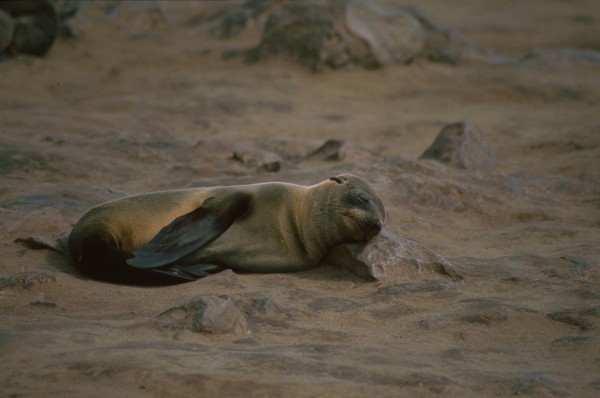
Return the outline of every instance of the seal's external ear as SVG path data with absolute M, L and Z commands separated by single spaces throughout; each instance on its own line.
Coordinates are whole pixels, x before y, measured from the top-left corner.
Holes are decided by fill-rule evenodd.
M 178 260 L 210 243 L 222 234 L 237 220 L 249 210 L 251 203 L 251 195 L 243 193 L 236 193 L 219 200 L 212 198 L 207 199 L 199 208 L 177 218 L 159 231 L 156 236 L 137 251 L 133 253 L 134 257 L 127 260 L 127 264 L 137 268 L 150 269 L 161 267 L 171 264 Z
M 343 184 L 347 182 L 347 178 L 346 178 L 342 176 L 333 176 L 335 177 L 330 177 L 330 180 L 337 182 L 339 184 Z

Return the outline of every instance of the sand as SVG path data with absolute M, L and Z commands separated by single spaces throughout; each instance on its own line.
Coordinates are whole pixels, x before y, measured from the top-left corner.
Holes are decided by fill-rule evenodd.
M 119 11 L 108 16 L 101 1 L 82 8 L 72 23 L 83 31 L 79 39 L 60 39 L 44 59 L 20 57 L 0 63 L 0 397 L 145 397 L 218 396 L 222 397 L 427 396 L 481 397 L 511 395 L 593 397 L 600 395 L 600 83 L 599 65 L 557 57 L 539 63 L 499 65 L 467 62 L 452 66 L 424 61 L 372 70 L 357 67 L 316 73 L 280 58 L 249 65 L 240 57 L 223 58 L 223 52 L 253 47 L 260 37 L 252 27 L 239 38 L 214 39 L 203 25 L 187 22 L 214 9 L 215 2 L 162 2 L 168 20 L 152 13 L 147 3 L 124 3 Z M 192 283 L 162 287 L 123 286 L 92 280 L 80 274 L 62 254 L 47 250 L 34 250 L 14 239 L 36 235 L 57 239 L 91 206 L 124 195 L 165 189 L 274 181 L 312 184 L 344 171 L 365 177 L 381 195 L 387 210 L 386 231 L 414 241 L 446 258 L 465 279 L 457 281 L 439 274 L 393 272 L 376 282 L 326 264 L 308 271 L 288 274 L 237 274 L 229 270 Z M 560 48 L 600 50 L 600 9 L 595 0 L 455 1 L 420 1 L 421 8 L 433 19 L 499 54 L 516 57 L 536 49 Z M 466 119 L 478 127 L 495 153 L 494 167 L 488 171 L 459 169 L 431 160 L 417 160 L 445 125 Z M 231 158 L 238 145 L 278 154 L 282 159 L 280 171 L 269 172 Z M 221 303 L 233 328 L 201 323 L 188 303 Z M 345 141 L 340 160 L 306 159 L 306 155 L 330 138 Z

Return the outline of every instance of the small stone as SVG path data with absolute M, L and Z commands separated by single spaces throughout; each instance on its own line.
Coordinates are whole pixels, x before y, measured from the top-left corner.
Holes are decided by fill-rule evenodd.
M 279 305 L 273 300 L 271 296 L 263 293 L 249 293 L 240 295 L 235 298 L 236 305 L 240 308 L 247 314 L 250 316 L 257 314 L 265 314 L 272 311 L 276 311 L 280 310 Z
M 260 292 L 254 292 L 235 295 L 232 298 L 237 308 L 245 315 L 246 319 L 254 325 L 267 324 L 276 327 L 289 327 L 288 321 L 294 317 L 294 313 L 289 309 L 281 307 L 270 295 Z
M 225 295 L 219 296 L 208 294 L 198 297 L 181 306 L 172 308 L 166 311 L 159 316 L 159 324 L 164 328 L 176 330 L 187 329 L 198 333 L 219 334 L 245 334 L 249 332 L 247 320 L 236 306 L 231 298 Z
M 251 168 L 261 171 L 272 172 L 276 172 L 280 170 L 282 165 L 282 160 L 280 156 L 274 153 L 240 144 L 235 147 L 233 155 L 233 159 L 238 161 Z
M 332 139 L 325 142 L 325 143 L 315 150 L 309 153 L 306 157 L 307 160 L 338 161 L 343 159 L 345 155 L 344 146 L 347 144 L 342 140 L 338 140 Z
M 445 126 L 438 135 L 430 147 L 421 155 L 419 159 L 432 159 L 449 165 L 453 167 L 475 171 L 486 171 L 492 168 L 494 161 L 494 152 L 489 146 L 485 144 L 484 138 L 479 128 L 469 121 L 463 121 Z

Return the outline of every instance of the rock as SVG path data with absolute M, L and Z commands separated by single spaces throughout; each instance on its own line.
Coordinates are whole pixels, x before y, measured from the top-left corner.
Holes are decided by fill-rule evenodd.
M 0 41 L 6 42 L 8 38 L 8 45 L 4 44 L 1 52 L 5 52 L 10 55 L 25 54 L 36 56 L 42 56 L 46 54 L 52 46 L 58 36 L 59 30 L 59 17 L 57 7 L 49 0 L 28 1 L 22 1 L 0 2 L 0 12 L 2 12 L 0 34 L 6 36 L 0 39 Z M 10 27 L 6 31 L 6 25 Z
M 442 27 L 427 17 L 417 9 L 412 8 L 411 11 L 419 21 L 423 28 L 427 33 L 426 42 L 419 56 L 433 62 L 454 65 L 467 61 L 486 63 L 496 65 L 506 64 L 512 61 L 512 58 L 499 55 L 488 49 L 480 47 L 470 40 L 454 30 Z
M 328 66 L 335 69 L 351 65 L 359 65 L 369 69 L 394 64 L 407 64 L 418 58 L 439 62 L 455 64 L 465 59 L 489 62 L 498 62 L 497 57 L 489 51 L 480 48 L 453 31 L 440 27 L 414 8 L 370 0 L 332 0 L 297 2 L 274 1 L 261 1 L 260 12 L 254 14 L 254 19 L 262 18 L 266 20 L 259 45 L 247 53 L 247 59 L 252 62 L 275 56 L 282 57 L 307 66 L 316 71 Z M 228 11 L 222 18 L 220 32 L 238 32 L 248 24 L 249 12 L 248 2 L 238 12 Z M 230 26 L 233 20 L 235 27 Z
M 342 140 L 329 139 L 323 144 L 315 150 L 306 155 L 305 159 L 308 160 L 336 161 L 342 160 L 345 156 L 345 152 L 346 142 Z
M 492 168 L 494 160 L 494 152 L 485 142 L 483 135 L 479 129 L 471 121 L 463 121 L 445 126 L 440 132 L 430 147 L 421 155 L 419 159 L 432 159 L 449 165 L 453 167 L 475 171 L 486 171 Z
M 14 28 L 14 22 L 11 16 L 5 12 L 0 8 L 0 54 L 4 53 L 4 51 L 8 48 L 11 43 L 12 39 L 12 35 Z
M 81 4 L 80 0 L 65 0 L 60 3 L 59 15 L 61 22 L 60 29 L 59 33 L 61 37 L 72 39 L 76 39 L 80 38 L 83 34 L 83 30 L 77 26 L 73 26 L 71 19 L 73 17 L 77 14 L 80 8 Z
M 125 2 L 120 1 L 104 4 L 102 7 L 108 19 L 117 24 L 121 29 L 126 30 L 133 34 L 149 31 L 158 27 L 176 26 L 177 24 L 165 10 L 163 4 L 153 1 L 149 2 L 145 1 L 137 2 Z
M 414 280 L 414 279 L 443 278 L 459 281 L 464 279 L 451 263 L 436 252 L 423 246 L 418 242 L 405 238 L 397 237 L 385 230 L 366 243 L 348 243 L 336 246 L 326 254 L 322 262 L 346 269 L 358 276 L 370 278 L 377 280 L 387 279 Z
M 364 147 L 354 142 L 335 139 L 328 139 L 316 149 L 309 151 L 306 155 L 302 156 L 297 160 L 300 162 L 335 162 L 344 161 L 347 163 L 357 164 L 362 162 L 371 163 L 375 162 L 381 158 L 380 154 Z
M 280 170 L 282 165 L 282 160 L 280 156 L 272 152 L 240 144 L 235 146 L 233 155 L 233 159 L 237 160 L 249 167 L 259 171 L 276 172 Z
M 375 1 L 347 1 L 345 5 L 345 20 L 347 28 L 352 34 L 368 43 L 372 56 L 380 66 L 395 64 L 407 64 L 416 58 L 424 48 L 427 37 L 427 33 L 414 13 L 407 9 L 395 6 L 379 3 Z
M 270 295 L 260 292 L 253 292 L 233 296 L 233 301 L 237 307 L 253 325 L 264 324 L 276 327 L 289 327 L 288 321 L 294 317 L 293 310 L 282 308 Z
M 38 0 L 34 1 L 0 1 L 0 54 L 5 53 L 9 55 L 26 54 L 36 56 L 43 56 L 49 51 L 60 34 L 66 37 L 75 37 L 76 29 L 70 23 L 69 19 L 75 15 L 79 8 L 79 2 L 75 0 L 65 0 L 61 1 L 51 0 Z
M 217 334 L 245 334 L 249 333 L 249 329 L 247 321 L 245 317 L 236 306 L 231 298 L 226 295 L 219 295 L 205 294 L 195 298 L 183 305 L 169 309 L 161 314 L 158 321 L 161 328 L 176 330 L 181 330 L 185 329 L 200 333 Z
M 277 311 L 280 309 L 278 304 L 274 301 L 270 295 L 258 292 L 259 293 L 248 293 L 237 295 L 233 297 L 234 302 L 238 308 L 250 317 L 256 317 L 269 312 Z
M 215 334 L 228 334 L 243 335 L 251 332 L 251 325 L 265 324 L 277 327 L 288 327 L 287 321 L 293 317 L 290 311 L 283 309 L 267 294 L 259 292 L 228 295 L 221 295 L 207 294 L 201 295 L 180 306 L 174 307 L 160 314 L 157 321 L 159 328 L 171 330 L 189 330 L 200 333 Z
M 215 37 L 224 38 L 230 38 L 238 35 L 254 23 L 264 20 L 265 14 L 273 8 L 281 5 L 282 1 L 262 0 L 246 0 L 243 4 L 225 8 L 220 10 L 204 19 L 197 22 L 207 22 L 211 25 L 210 31 Z
M 369 52 L 366 44 L 356 41 L 342 25 L 343 18 L 332 2 L 319 3 L 315 2 L 290 2 L 272 12 L 266 22 L 259 45 L 247 53 L 246 57 L 248 61 L 255 62 L 275 56 L 284 58 L 309 67 L 316 72 L 326 66 L 334 68 L 339 68 L 353 62 L 357 63 L 366 61 Z M 371 66 L 376 66 L 376 61 L 372 58 L 365 62 Z M 356 57 L 359 52 L 362 56 Z

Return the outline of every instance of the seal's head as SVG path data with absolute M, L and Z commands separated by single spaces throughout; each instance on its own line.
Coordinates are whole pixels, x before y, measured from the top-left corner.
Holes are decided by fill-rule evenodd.
M 320 184 L 327 192 L 328 201 L 327 211 L 329 228 L 336 229 L 335 234 L 339 241 L 338 243 L 353 241 L 367 241 L 379 233 L 382 228 L 385 217 L 384 205 L 379 197 L 366 181 L 354 175 L 338 175 Z
M 336 184 L 337 188 L 340 192 L 338 212 L 341 218 L 341 222 L 345 231 L 352 241 L 365 241 L 370 239 L 381 231 L 385 217 L 385 210 L 382 202 L 377 194 L 365 180 L 353 175 L 341 175 L 329 178 L 329 180 Z

